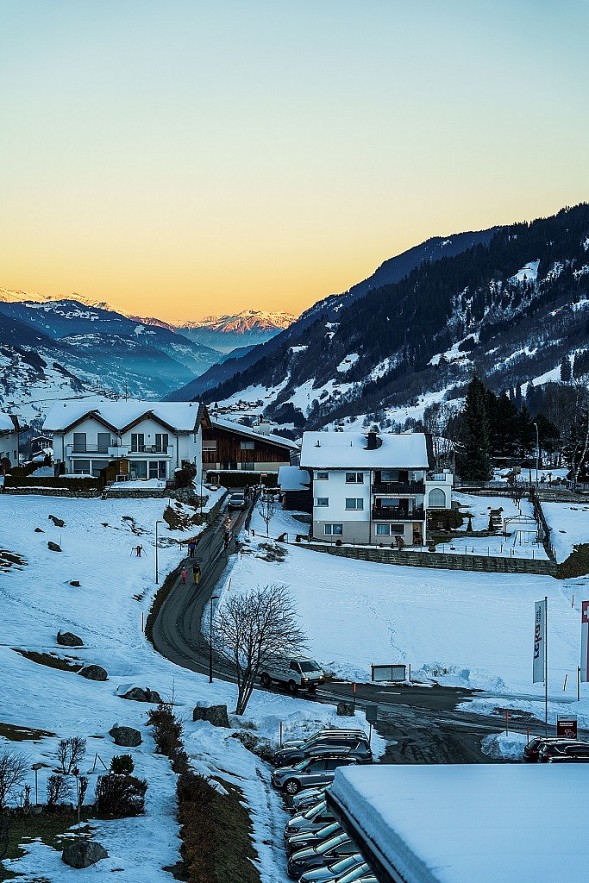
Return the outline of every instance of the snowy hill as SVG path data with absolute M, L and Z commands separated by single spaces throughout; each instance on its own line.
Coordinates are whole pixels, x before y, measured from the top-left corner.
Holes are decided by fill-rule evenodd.
M 295 316 L 285 312 L 269 312 L 250 310 L 245 310 L 234 315 L 210 316 L 196 322 L 190 322 L 178 326 L 178 332 L 198 343 L 203 344 L 224 353 L 228 353 L 237 348 L 250 347 L 266 342 L 295 321 Z

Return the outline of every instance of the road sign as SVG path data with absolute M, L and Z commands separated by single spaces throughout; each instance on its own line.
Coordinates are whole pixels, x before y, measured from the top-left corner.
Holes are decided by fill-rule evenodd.
M 565 718 L 557 717 L 556 734 L 557 736 L 565 738 L 578 739 L 578 729 L 577 718 L 569 717 Z
M 378 705 L 374 704 L 370 704 L 365 707 L 366 720 L 372 724 L 377 722 L 378 718 Z

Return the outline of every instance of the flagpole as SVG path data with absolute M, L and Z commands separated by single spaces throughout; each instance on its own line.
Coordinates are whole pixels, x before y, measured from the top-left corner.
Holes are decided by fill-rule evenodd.
M 545 595 L 545 671 L 545 736 L 548 737 L 548 599 Z

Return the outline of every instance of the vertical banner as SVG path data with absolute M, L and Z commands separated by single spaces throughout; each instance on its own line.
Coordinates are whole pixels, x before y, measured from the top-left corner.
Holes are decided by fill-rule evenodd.
M 581 682 L 589 682 L 589 601 L 582 601 L 581 606 L 581 648 L 580 671 L 580 678 Z
M 545 601 L 535 602 L 534 646 L 533 661 L 533 683 L 545 683 L 545 652 L 546 648 L 545 635 Z

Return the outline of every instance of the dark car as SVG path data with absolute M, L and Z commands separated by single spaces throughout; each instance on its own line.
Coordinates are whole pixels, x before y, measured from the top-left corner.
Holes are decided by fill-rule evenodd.
M 325 800 L 322 800 L 303 813 L 299 813 L 289 820 L 285 828 L 285 840 L 297 834 L 316 831 L 335 820 L 332 810 L 328 808 Z
M 585 756 L 585 755 L 580 756 L 576 755 L 572 756 L 568 755 L 566 756 L 552 756 L 547 759 L 547 763 L 553 764 L 556 763 L 589 763 L 589 755 Z
M 559 743 L 574 743 L 578 740 L 566 739 L 562 737 L 550 737 L 534 736 L 523 749 L 523 759 L 527 762 L 537 762 L 539 759 L 539 753 L 544 744 Z
M 326 756 L 324 757 L 310 757 L 293 766 L 275 769 L 272 774 L 272 782 L 273 786 L 289 795 L 293 795 L 302 789 L 331 784 L 334 778 L 337 767 L 358 763 L 355 758 L 346 756 Z
M 327 753 L 346 753 L 355 757 L 359 763 L 371 763 L 373 758 L 371 748 L 367 737 L 363 734 L 359 735 L 355 733 L 342 731 L 342 734 L 326 734 L 316 737 L 297 747 L 279 749 L 274 756 L 274 762 L 276 766 L 284 766 L 291 765 L 311 756 L 317 756 Z
M 286 849 L 287 855 L 291 855 L 295 851 L 315 846 L 343 831 L 339 822 L 333 821 L 314 831 L 306 831 L 295 834 L 286 839 Z
M 558 742 L 546 743 L 540 748 L 539 755 L 540 762 L 547 762 L 549 758 L 560 757 L 589 757 L 589 743 L 576 741 L 570 742 Z
M 289 876 L 294 879 L 298 879 L 304 872 L 314 867 L 321 867 L 332 863 L 345 856 L 357 853 L 357 847 L 347 834 L 343 832 L 324 841 L 317 846 L 299 850 L 291 854 L 288 860 L 287 871 Z

